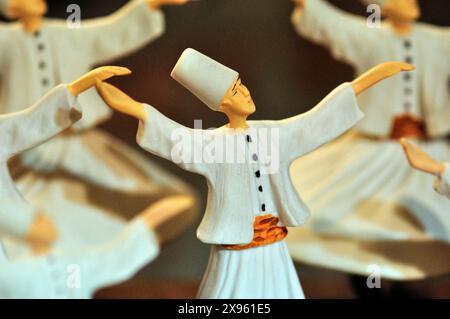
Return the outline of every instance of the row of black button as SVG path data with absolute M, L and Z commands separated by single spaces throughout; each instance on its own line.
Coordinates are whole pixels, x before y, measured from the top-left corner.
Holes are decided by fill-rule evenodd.
M 47 77 L 43 77 L 41 81 L 42 86 L 46 88 L 50 85 L 50 82 L 48 78 Z M 39 69 L 43 71 L 44 70 L 46 69 L 47 65 L 45 62 L 46 61 L 40 61 L 38 65 Z M 45 44 L 41 43 L 38 43 L 37 46 L 38 51 L 43 52 L 45 49 Z M 36 31 L 34 34 L 35 38 L 40 38 L 41 34 L 41 32 L 40 31 Z
M 411 86 L 410 87 L 410 82 L 413 76 L 409 73 L 405 73 L 403 76 L 404 82 L 405 80 L 405 85 L 406 85 L 404 89 L 405 100 L 403 105 L 406 112 L 410 112 L 411 110 L 412 104 L 409 100 L 408 102 L 408 97 L 412 96 L 413 90 Z M 412 42 L 409 40 L 405 40 L 404 43 L 404 47 L 409 51 L 412 47 Z M 405 58 L 405 62 L 411 64 L 413 63 L 413 58 L 409 55 L 408 54 Z
M 259 179 L 261 178 L 261 173 L 258 169 L 255 173 L 256 178 Z M 252 158 L 254 161 L 258 161 L 258 155 L 253 153 Z M 266 206 L 264 202 L 261 206 L 261 209 L 264 213 L 266 210 Z M 247 135 L 247 142 L 250 143 L 252 142 L 252 139 L 250 135 Z M 264 190 L 262 186 L 258 186 L 258 191 L 262 193 Z

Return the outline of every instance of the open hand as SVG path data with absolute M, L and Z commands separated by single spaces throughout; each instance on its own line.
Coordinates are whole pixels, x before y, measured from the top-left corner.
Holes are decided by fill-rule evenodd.
M 144 122 L 147 118 L 147 115 L 142 104 L 136 101 L 130 97 L 122 91 L 116 87 L 110 84 L 97 79 L 96 86 L 99 93 L 107 105 L 118 112 L 126 114 L 136 118 Z
M 400 142 L 403 148 L 409 162 L 412 167 L 419 170 L 435 175 L 440 175 L 444 172 L 445 168 L 443 164 L 436 161 L 416 145 L 409 142 L 407 139 L 403 138 Z
M 95 69 L 89 72 L 80 78 L 68 85 L 68 89 L 72 95 L 76 96 L 96 85 L 96 81 L 99 80 L 103 81 L 110 78 L 114 76 L 122 76 L 131 74 L 131 72 L 128 68 L 116 66 L 104 66 Z
M 385 73 L 383 74 L 387 77 L 393 76 L 401 72 L 406 71 L 412 71 L 416 69 L 413 65 L 403 62 L 386 62 L 377 66 L 378 72 Z
M 352 84 L 356 95 L 358 95 L 384 79 L 391 77 L 401 72 L 415 70 L 415 66 L 402 62 L 387 62 L 378 65 L 372 68 L 353 81 Z

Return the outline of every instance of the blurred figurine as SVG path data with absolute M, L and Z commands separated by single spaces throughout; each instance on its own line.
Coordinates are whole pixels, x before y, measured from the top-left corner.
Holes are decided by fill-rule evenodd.
M 433 178 L 411 170 L 404 160 L 404 156 L 397 142 L 398 138 L 407 137 L 418 139 L 420 146 L 434 157 L 441 160 L 450 158 L 450 148 L 446 136 L 450 131 L 449 85 L 450 73 L 450 61 L 447 57 L 450 52 L 450 32 L 446 29 L 416 22 L 421 12 L 416 0 L 368 0 L 362 2 L 378 4 L 385 19 L 379 28 L 371 26 L 366 19 L 343 12 L 323 0 L 298 0 L 291 20 L 299 34 L 329 48 L 334 57 L 353 66 L 357 74 L 384 61 L 404 61 L 415 65 L 417 70 L 385 81 L 369 92 L 362 94 L 359 100 L 366 116 L 351 133 L 308 157 L 300 159 L 294 163 L 291 172 L 295 186 L 310 205 L 314 214 L 310 225 L 313 232 L 324 235 L 336 235 L 364 241 L 379 241 L 379 246 L 369 248 L 355 243 L 337 247 L 330 241 L 319 249 L 311 243 L 310 250 L 304 246 L 306 242 L 301 236 L 290 242 L 291 252 L 302 261 L 365 274 L 368 264 L 381 263 L 383 277 L 396 279 L 419 278 L 429 271 L 433 273 L 436 267 L 422 268 L 417 245 L 414 254 L 405 253 L 390 257 L 394 247 L 383 249 L 381 244 L 393 241 L 430 241 L 430 237 L 439 240 L 450 241 L 450 201 L 436 194 L 429 186 Z M 448 258 L 442 261 L 442 266 L 449 271 Z M 364 255 L 364 248 L 370 255 Z M 407 271 L 405 265 L 411 266 Z
M 50 141 L 22 154 L 11 162 L 11 172 L 22 194 L 36 207 L 42 208 L 60 233 L 54 247 L 75 248 L 103 242 L 122 229 L 124 224 L 123 217 L 128 218 L 144 210 L 152 203 L 170 195 L 179 194 L 191 194 L 189 187 L 137 152 L 117 139 L 92 128 L 110 117 L 111 112 L 97 95 L 94 88 L 79 96 L 79 102 L 84 108 L 83 117 L 72 127 Z M 0 8 L 7 17 L 19 21 L 0 25 L 1 66 L 0 113 L 18 112 L 45 94 L 57 83 L 64 83 L 85 73 L 95 65 L 118 58 L 136 51 L 161 35 L 164 30 L 164 15 L 157 7 L 168 4 L 182 4 L 188 0 L 133 0 L 115 13 L 107 17 L 82 21 L 80 27 L 72 27 L 64 20 L 43 19 L 47 9 L 46 0 L 0 0 Z M 193 214 L 184 216 L 183 223 L 190 223 Z
M 27 254 L 14 258 L 9 258 L 0 240 L 0 299 L 11 298 L 81 299 L 91 298 L 99 289 L 118 284 L 132 277 L 144 266 L 157 256 L 164 237 L 161 226 L 168 223 L 174 224 L 179 221 L 179 214 L 193 205 L 192 198 L 185 196 L 176 196 L 163 199 L 141 214 L 124 227 L 122 231 L 106 242 L 81 249 L 68 251 L 62 250 L 41 250 L 33 254 Z M 14 208 L 11 202 L 0 201 L 0 207 Z M 14 244 L 22 246 L 31 244 L 14 240 Z M 10 244 L 12 240 L 7 240 L 4 245 Z
M 226 126 L 212 130 L 189 129 L 167 118 L 150 105 L 138 103 L 116 88 L 103 82 L 98 84 L 97 88 L 107 104 L 114 109 L 137 118 L 141 121 L 137 136 L 138 144 L 146 150 L 176 163 L 184 169 L 205 176 L 208 182 L 209 192 L 207 209 L 197 232 L 198 237 L 202 242 L 213 245 L 208 267 L 198 294 L 198 298 L 305 298 L 284 240 L 287 235 L 287 227 L 296 227 L 305 223 L 310 211 L 295 191 L 288 174 L 288 168 L 293 160 L 310 152 L 345 132 L 363 116 L 357 105 L 355 96 L 381 80 L 404 70 L 411 70 L 412 66 L 401 63 L 388 63 L 377 67 L 353 82 L 341 85 L 310 112 L 280 121 L 247 121 L 248 116 L 254 113 L 256 108 L 249 91 L 243 84 L 237 72 L 192 49 L 186 49 L 171 73 L 172 77 L 195 95 L 211 109 L 225 114 L 230 122 Z M 291 142 L 298 139 L 300 144 Z
M 33 106 L 22 111 L 0 116 L 0 219 L 2 220 L 0 248 L 0 298 L 89 298 L 98 289 L 127 279 L 158 254 L 159 244 L 164 238 L 164 223 L 178 223 L 178 215 L 193 206 L 192 198 L 187 196 L 170 197 L 155 204 L 127 226 L 120 233 L 110 238 L 107 242 L 82 249 L 64 250 L 52 250 L 51 245 L 58 236 L 58 232 L 40 211 L 29 205 L 16 188 L 8 173 L 7 160 L 14 155 L 42 143 L 69 127 L 81 118 L 82 110 L 78 102 L 78 95 L 95 85 L 96 79 L 104 80 L 113 76 L 129 74 L 129 70 L 117 67 L 103 67 L 94 70 L 68 85 L 60 85 L 50 91 Z M 12 247 L 14 251 L 23 250 L 21 256 L 11 256 L 8 252 Z
M 435 160 L 422 150 L 418 146 L 411 143 L 404 138 L 400 140 L 400 141 L 404 149 L 404 151 L 410 164 L 413 168 L 427 173 L 433 175 L 437 177 L 434 184 L 434 189 L 439 193 L 444 196 L 450 197 L 450 163 L 442 163 Z

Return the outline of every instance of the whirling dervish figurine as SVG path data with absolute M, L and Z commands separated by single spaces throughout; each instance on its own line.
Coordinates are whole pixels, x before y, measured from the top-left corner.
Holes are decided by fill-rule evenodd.
M 110 135 L 95 129 L 95 126 L 112 116 L 110 111 L 96 93 L 94 88 L 80 95 L 79 102 L 84 109 L 83 116 L 76 124 L 46 143 L 20 154 L 11 164 L 11 173 L 20 191 L 33 205 L 45 211 L 45 223 L 52 223 L 59 235 L 54 243 L 54 247 L 77 248 L 103 242 L 122 229 L 125 219 L 144 211 L 154 203 L 171 195 L 180 194 L 194 196 L 190 187 L 132 148 Z M 65 83 L 87 72 L 95 65 L 131 54 L 157 38 L 164 32 L 164 17 L 160 6 L 184 4 L 188 0 L 133 0 L 110 16 L 81 21 L 80 27 L 70 28 L 65 20 L 48 19 L 44 18 L 47 8 L 46 0 L 0 0 L 0 8 L 5 15 L 16 22 L 0 24 L 0 46 L 2 53 L 0 59 L 0 114 L 20 111 L 24 107 L 31 105 L 58 83 Z M 186 212 L 183 223 L 191 223 L 195 215 L 195 208 Z
M 101 81 L 96 87 L 106 103 L 115 110 L 128 114 L 140 120 L 137 140 L 140 146 L 150 152 L 174 162 L 186 170 L 203 175 L 208 181 L 208 202 L 205 214 L 196 234 L 202 242 L 212 245 L 209 263 L 198 294 L 198 298 L 304 298 L 296 272 L 284 241 L 287 235 L 287 227 L 295 227 L 303 225 L 309 217 L 309 209 L 295 191 L 289 176 L 289 167 L 292 161 L 311 152 L 342 134 L 364 117 L 356 102 L 356 96 L 381 80 L 413 67 L 404 63 L 387 63 L 374 68 L 351 83 L 342 84 L 331 93 L 317 106 L 307 113 L 279 121 L 248 121 L 247 118 L 255 112 L 256 108 L 249 91 L 244 85 L 238 73 L 193 49 L 186 49 L 173 70 L 171 76 L 213 110 L 221 112 L 227 116 L 228 124 L 218 129 L 206 130 L 187 128 L 167 118 L 152 106 L 135 101 L 117 88 Z
M 291 168 L 292 178 L 298 192 L 302 193 L 314 212 L 307 235 L 300 234 L 290 237 L 290 248 L 296 260 L 331 268 L 365 275 L 367 267 L 372 264 L 380 265 L 383 277 L 400 280 L 420 278 L 450 271 L 450 249 L 446 250 L 445 258 L 433 265 L 423 264 L 428 252 L 441 250 L 444 245 L 438 241 L 450 242 L 450 202 L 445 198 L 436 194 L 429 186 L 432 182 L 432 177 L 413 170 L 406 164 L 398 139 L 404 137 L 416 139 L 418 144 L 435 158 L 442 161 L 450 157 L 450 147 L 446 136 L 450 133 L 449 83 L 450 73 L 450 60 L 446 57 L 449 51 L 450 35 L 448 29 L 416 22 L 421 13 L 417 0 L 364 0 L 363 4 L 378 4 L 385 19 L 378 27 L 369 28 L 367 19 L 344 12 L 323 0 L 297 0 L 295 9 L 292 15 L 292 23 L 300 35 L 328 48 L 335 58 L 351 65 L 357 74 L 384 61 L 403 61 L 416 65 L 416 70 L 385 81 L 375 88 L 361 95 L 358 100 L 366 116 L 350 133 L 308 157 L 298 159 Z M 409 248 L 398 254 L 391 254 L 402 243 Z M 415 246 L 414 242 L 430 244 Z
M 130 73 L 128 69 L 119 67 L 102 67 L 94 70 L 67 85 L 62 84 L 54 88 L 32 106 L 21 111 L 0 116 L 0 218 L 2 222 L 0 229 L 0 299 L 11 298 L 90 298 L 99 289 L 128 279 L 158 255 L 161 243 L 167 239 L 166 231 L 167 227 L 181 231 L 180 225 L 183 213 L 194 205 L 192 197 L 186 196 L 169 197 L 158 202 L 137 217 L 116 234 L 104 242 L 77 249 L 53 249 L 52 244 L 58 237 L 58 232 L 45 217 L 45 211 L 34 207 L 25 200 L 17 189 L 8 172 L 7 162 L 11 157 L 46 141 L 76 123 L 83 116 L 83 109 L 78 102 L 78 96 L 95 85 L 96 79 L 104 80 L 113 76 L 125 75 Z

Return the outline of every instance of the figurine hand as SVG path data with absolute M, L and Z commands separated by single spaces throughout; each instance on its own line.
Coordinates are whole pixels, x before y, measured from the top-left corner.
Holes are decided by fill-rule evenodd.
M 104 82 L 98 79 L 96 84 L 97 90 L 102 97 L 106 104 L 116 111 L 129 115 L 143 121 L 147 120 L 147 115 L 142 104 L 134 100 L 126 94 L 114 86 L 110 84 Z
M 150 8 L 152 9 L 156 9 L 164 5 L 181 5 L 186 3 L 190 1 L 188 0 L 147 0 L 147 2 Z
M 76 96 L 93 87 L 96 83 L 97 79 L 102 80 L 102 81 L 110 78 L 114 76 L 122 76 L 131 74 L 131 71 L 127 68 L 115 66 L 103 66 L 105 67 L 100 67 L 93 70 L 89 72 L 80 78 L 68 85 L 68 89 L 72 95 Z
M 32 225 L 25 236 L 25 240 L 33 246 L 42 247 L 42 246 L 47 247 L 51 245 L 58 237 L 58 233 L 51 219 L 43 214 L 37 214 L 33 221 Z
M 372 86 L 385 79 L 404 71 L 410 71 L 415 70 L 414 66 L 406 63 L 400 62 L 387 62 L 378 65 L 368 71 L 362 75 L 352 82 L 353 87 L 357 96 Z
M 387 62 L 381 64 L 376 67 L 375 68 L 375 69 L 386 77 L 390 77 L 404 71 L 410 71 L 415 70 L 415 66 L 412 65 L 407 63 L 401 62 Z
M 444 172 L 445 168 L 444 164 L 437 162 L 421 149 L 416 145 L 409 142 L 404 137 L 400 141 L 403 147 L 405 153 L 411 166 L 416 169 L 438 176 Z

